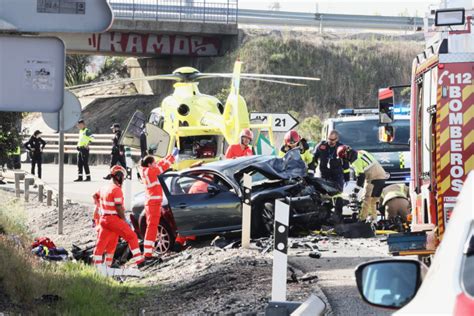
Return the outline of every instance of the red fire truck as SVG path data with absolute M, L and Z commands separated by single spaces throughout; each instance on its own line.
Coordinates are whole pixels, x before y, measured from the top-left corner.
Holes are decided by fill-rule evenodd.
M 427 243 L 425 254 L 430 254 L 441 240 L 452 211 L 467 175 L 474 167 L 474 48 L 474 35 L 472 30 L 473 14 L 472 1 L 444 1 L 444 7 L 435 11 L 435 26 L 429 27 L 425 24 L 426 49 L 414 58 L 412 70 L 410 112 L 411 119 L 410 148 L 412 165 L 410 184 L 410 190 L 412 206 L 412 232 L 427 231 Z M 393 114 L 398 102 L 391 93 L 384 92 L 379 104 L 380 122 L 385 124 L 381 129 L 380 137 L 389 141 L 396 132 L 390 124 L 393 120 Z M 409 251 L 405 254 L 413 254 Z

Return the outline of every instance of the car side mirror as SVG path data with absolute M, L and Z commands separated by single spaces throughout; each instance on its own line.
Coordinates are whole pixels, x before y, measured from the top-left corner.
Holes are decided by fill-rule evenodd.
M 207 192 L 211 194 L 211 195 L 215 195 L 219 193 L 220 191 L 220 189 L 216 186 L 215 185 L 209 184 L 207 190 Z
M 395 130 L 393 126 L 385 125 L 381 126 L 379 126 L 379 140 L 380 142 L 389 143 L 393 142 L 395 135 Z
M 414 260 L 379 260 L 362 264 L 357 267 L 355 273 L 357 286 L 360 294 L 365 302 L 374 306 L 395 309 L 401 308 L 412 300 L 421 284 L 421 262 Z
M 379 101 L 378 105 L 379 113 L 379 123 L 384 124 L 388 124 L 393 122 L 394 120 L 394 108 L 393 110 L 394 102 L 394 97 L 393 90 L 389 88 L 382 88 L 384 89 L 379 89 Z

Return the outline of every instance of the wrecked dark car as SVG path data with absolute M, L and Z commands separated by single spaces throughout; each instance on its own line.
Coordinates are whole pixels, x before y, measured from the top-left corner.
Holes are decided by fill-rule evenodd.
M 243 173 L 249 173 L 252 177 L 252 185 L 251 202 L 252 206 L 251 229 L 252 237 L 268 236 L 273 232 L 274 210 L 275 199 L 284 199 L 290 203 L 290 232 L 302 229 L 314 229 L 325 223 L 331 214 L 333 196 L 340 193 L 334 183 L 307 175 L 305 163 L 301 159 L 299 150 L 291 151 L 282 159 L 271 156 L 253 156 L 215 162 L 177 172 L 166 172 L 159 177 L 166 200 L 163 205 L 159 231 L 172 240 L 157 240 L 161 251 L 166 251 L 163 242 L 171 247 L 178 232 L 180 236 L 200 236 L 241 230 L 243 189 Z M 143 232 L 146 222 L 143 217 L 143 195 L 141 199 L 135 199 L 133 209 L 135 214 L 142 213 L 139 230 Z

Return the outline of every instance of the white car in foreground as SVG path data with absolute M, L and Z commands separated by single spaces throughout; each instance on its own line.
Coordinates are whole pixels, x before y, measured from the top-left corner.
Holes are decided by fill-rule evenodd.
M 356 278 L 358 289 L 364 301 L 374 306 L 394 309 L 398 310 L 395 315 L 468 315 L 474 315 L 474 170 L 468 176 L 461 192 L 444 236 L 429 268 L 417 260 L 403 259 L 394 259 L 373 261 L 362 264 L 356 268 Z

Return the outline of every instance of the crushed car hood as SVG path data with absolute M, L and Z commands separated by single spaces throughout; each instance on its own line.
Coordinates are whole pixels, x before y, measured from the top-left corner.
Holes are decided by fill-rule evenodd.
M 272 180 L 284 180 L 304 177 L 307 174 L 305 162 L 301 158 L 299 149 L 293 149 L 286 154 L 283 158 L 272 157 L 268 157 L 268 159 L 255 161 L 255 162 L 240 169 L 234 175 L 235 179 L 239 182 L 244 173 L 259 172 L 269 179 Z

